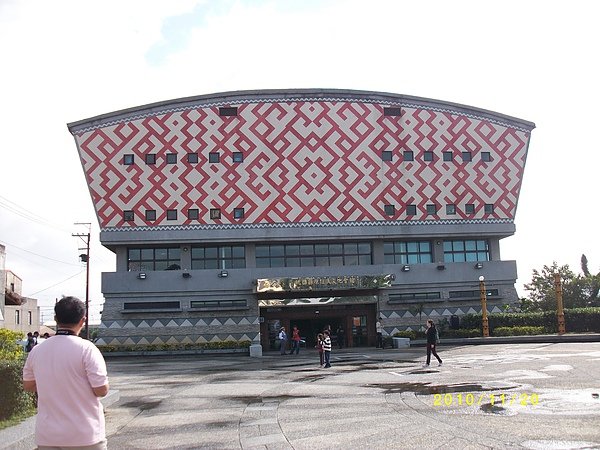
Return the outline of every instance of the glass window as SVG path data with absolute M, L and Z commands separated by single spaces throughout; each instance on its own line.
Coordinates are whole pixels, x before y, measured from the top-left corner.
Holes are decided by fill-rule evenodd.
M 484 213 L 487 214 L 493 214 L 494 212 L 494 205 L 492 204 L 485 204 L 484 209 Z
M 431 246 L 430 241 L 390 241 L 388 242 L 384 242 L 384 259 L 386 263 L 405 264 L 429 263 L 432 261 Z
M 245 247 L 242 245 L 234 245 L 230 246 L 192 246 L 192 250 L 191 254 L 192 260 L 192 270 L 203 269 L 222 269 L 245 268 Z
M 233 162 L 235 163 L 239 163 L 243 162 L 243 153 L 241 152 L 233 152 Z
M 481 152 L 481 157 L 482 161 L 487 162 L 491 162 L 491 153 L 489 152 Z
M 392 152 L 390 151 L 382 151 L 382 160 L 385 161 L 392 161 Z
M 154 210 L 146 210 L 145 213 L 145 217 L 146 221 L 155 221 L 156 219 L 156 211 Z
M 148 165 L 152 165 L 156 164 L 156 154 L 146 154 L 145 157 L 145 163 Z
M 129 222 L 134 221 L 134 212 L 131 210 L 127 210 L 123 211 L 123 219 L 125 222 Z
M 134 155 L 132 154 L 125 154 L 123 160 L 124 165 L 133 165 L 134 163 Z
M 196 153 L 188 153 L 187 156 L 187 162 L 192 164 L 197 163 L 198 163 L 198 154 Z
M 410 205 L 406 205 L 406 212 L 407 216 L 413 216 L 417 214 L 417 212 L 416 205 L 412 204 L 408 204 Z
M 214 208 L 212 209 L 210 209 L 210 219 L 220 219 L 221 217 L 221 213 L 220 209 Z
M 489 246 L 487 240 L 454 240 L 452 241 L 444 241 L 444 262 L 464 262 L 487 261 L 489 260 Z
M 362 242 L 358 243 L 353 243 L 342 243 L 296 244 L 256 245 L 256 255 L 257 267 L 308 267 L 319 266 L 372 265 L 371 244 Z
M 188 209 L 188 219 L 193 220 L 198 220 L 199 218 L 199 210 L 197 209 Z
M 456 213 L 456 205 L 452 204 L 448 204 L 447 206 L 446 204 L 446 214 L 449 215 L 455 215 Z
M 430 162 L 434 160 L 433 152 L 431 151 L 425 151 L 423 155 L 424 162 L 425 161 Z
M 451 161 L 453 160 L 453 156 L 452 152 L 443 152 L 443 161 Z
M 147 270 L 151 271 L 166 270 L 180 270 L 181 266 L 180 256 L 181 252 L 179 247 L 171 247 L 167 248 L 128 248 L 128 271 L 136 271 Z
M 166 163 L 169 164 L 176 164 L 177 162 L 177 154 L 175 153 L 167 153 L 166 158 Z
M 414 156 L 413 151 L 404 151 L 403 154 L 403 160 L 406 161 L 412 161 L 414 160 Z
M 395 214 L 395 206 L 390 204 L 386 204 L 385 206 L 384 204 L 384 211 L 385 215 L 390 216 L 394 216 Z
M 471 152 L 462 152 L 462 158 L 463 162 L 469 162 L 473 159 L 472 158 Z
M 474 214 L 475 212 L 475 205 L 473 204 L 466 204 L 465 207 L 465 213 L 468 214 Z
M 177 220 L 177 210 L 167 210 L 167 220 Z
M 209 163 L 219 163 L 220 159 L 220 154 L 217 152 L 212 152 L 210 153 L 209 154 Z
M 427 204 L 426 206 L 427 214 L 429 215 L 433 215 L 437 214 L 437 206 L 434 204 Z
M 244 218 L 244 208 L 235 208 L 234 211 L 234 219 L 240 219 Z

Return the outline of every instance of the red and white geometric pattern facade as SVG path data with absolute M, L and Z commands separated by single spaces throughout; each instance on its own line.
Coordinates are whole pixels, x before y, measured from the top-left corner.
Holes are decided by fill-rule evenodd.
M 183 108 L 165 106 L 159 111 L 138 112 L 130 117 L 73 130 L 101 228 L 105 230 L 135 227 L 265 227 L 283 224 L 294 226 L 317 226 L 373 222 L 408 222 L 489 221 L 512 222 L 515 216 L 531 128 L 462 111 L 450 105 L 444 108 L 402 103 L 388 103 L 359 98 L 307 98 L 298 99 L 255 98 L 226 104 L 238 108 L 237 116 L 219 116 L 219 102 L 203 103 Z M 384 107 L 402 107 L 402 116 L 384 116 Z M 149 153 L 156 154 L 156 165 L 146 165 L 144 156 Z M 124 223 L 123 210 L 133 210 L 135 220 Z M 177 164 L 166 164 L 166 153 L 177 153 Z M 187 209 L 199 209 L 199 219 L 188 220 Z M 156 221 L 145 221 L 145 210 L 156 210 Z M 406 216 L 406 204 L 416 205 L 417 215 Z M 210 208 L 221 209 L 221 219 L 210 219 Z M 234 219 L 233 208 L 244 208 L 244 218 Z M 124 165 L 124 154 L 134 154 L 134 165 Z M 426 204 L 437 204 L 437 215 L 427 214 Z M 456 215 L 446 215 L 446 204 L 456 204 Z M 178 210 L 177 220 L 167 220 L 166 210 Z M 395 206 L 395 215 L 389 216 L 383 211 L 386 204 Z M 211 152 L 219 153 L 220 163 L 208 163 Z M 403 151 L 413 151 L 414 161 L 403 161 Z M 188 163 L 187 153 L 198 153 L 198 163 Z M 465 204 L 475 204 L 475 214 L 465 214 Z M 392 161 L 382 160 L 382 151 L 392 151 Z M 243 153 L 243 162 L 233 162 L 233 152 Z M 443 161 L 442 152 L 453 152 L 453 161 Z M 463 163 L 462 152 L 471 152 L 472 161 Z M 433 151 L 433 161 L 424 161 L 423 153 Z M 493 204 L 493 214 L 484 213 L 484 204 Z M 490 152 L 491 161 L 482 161 L 481 152 Z

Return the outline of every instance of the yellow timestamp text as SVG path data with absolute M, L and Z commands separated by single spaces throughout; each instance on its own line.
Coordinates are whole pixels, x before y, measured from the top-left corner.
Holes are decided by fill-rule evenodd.
M 492 405 L 505 406 L 517 405 L 526 406 L 531 405 L 536 407 L 539 403 L 540 399 L 538 394 L 516 393 L 465 393 L 447 393 L 445 394 L 433 394 L 433 406 L 438 407 L 449 406 L 461 406 L 465 405 L 469 406 L 487 404 L 488 402 Z

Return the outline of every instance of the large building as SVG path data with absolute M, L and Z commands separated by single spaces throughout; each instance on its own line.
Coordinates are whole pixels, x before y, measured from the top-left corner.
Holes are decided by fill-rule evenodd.
M 4 270 L 2 274 L 3 281 L 5 288 L 3 292 L 4 296 L 4 322 L 3 327 L 14 331 L 22 332 L 24 335 L 29 332 L 40 331 L 40 309 L 37 303 L 37 299 L 22 297 L 22 279 L 9 270 Z
M 100 344 L 191 343 L 247 340 L 271 347 L 278 326 L 298 325 L 309 343 L 323 326 L 342 327 L 349 346 L 373 345 L 377 318 L 387 334 L 420 327 L 427 317 L 441 320 L 481 311 L 478 277 L 484 275 L 490 312 L 519 300 L 514 286 L 517 276 L 516 262 L 501 260 L 500 240 L 515 233 L 514 220 L 533 123 L 486 110 L 435 100 L 378 92 L 309 89 L 230 92 L 172 100 L 102 115 L 67 125 L 75 139 L 101 230 L 100 242 L 116 254 L 116 272 L 102 274 L 102 290 L 105 298 Z

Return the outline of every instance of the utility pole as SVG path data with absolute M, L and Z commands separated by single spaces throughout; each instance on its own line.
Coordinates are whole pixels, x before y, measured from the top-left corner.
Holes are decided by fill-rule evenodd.
M 86 284 L 85 307 L 86 312 L 85 329 L 85 335 L 87 340 L 91 339 L 90 338 L 89 331 L 89 263 L 90 243 L 90 239 L 91 223 L 75 223 L 75 225 L 83 225 L 87 226 L 88 230 L 87 234 L 78 233 L 76 234 L 72 234 L 73 237 L 77 237 L 81 239 L 86 246 L 77 250 L 86 250 L 86 253 L 79 255 L 81 261 L 86 264 Z

